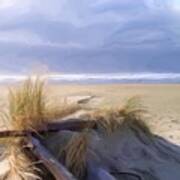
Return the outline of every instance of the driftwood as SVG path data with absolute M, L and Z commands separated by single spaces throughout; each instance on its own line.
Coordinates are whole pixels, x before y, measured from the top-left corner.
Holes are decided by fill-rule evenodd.
M 92 95 L 94 96 L 91 96 L 81 99 L 76 102 L 79 104 L 86 104 L 91 100 L 95 98 L 97 96 Z
M 111 172 L 112 175 L 128 175 L 128 176 L 136 178 L 138 180 L 144 180 L 142 176 L 134 172 Z
M 35 131 L 29 130 L 24 130 L 20 131 L 16 130 L 10 130 L 0 131 L 0 138 L 15 137 L 21 137 L 31 135 L 36 135 L 40 134 L 41 135 L 46 133 L 57 132 L 63 130 L 80 131 L 89 127 L 94 128 L 95 128 L 96 125 L 95 122 L 91 121 L 88 121 L 76 119 L 72 119 L 57 123 L 52 123 L 48 124 L 46 129 L 40 129 Z
M 103 138 L 100 142 L 98 138 L 94 138 L 92 144 L 98 146 L 91 149 L 94 150 L 105 165 L 105 168 L 109 169 L 109 174 L 116 177 L 123 178 L 123 175 L 130 180 L 130 178 L 139 180 L 152 179 L 162 179 L 160 180 L 168 179 L 179 180 L 180 175 L 179 171 L 178 171 L 180 167 L 179 162 L 180 162 L 179 157 L 180 151 L 179 146 L 175 146 L 172 144 L 156 136 L 151 137 L 144 132 L 143 129 L 134 130 L 134 128 L 127 129 L 124 125 L 123 128 L 110 136 L 111 137 L 101 137 Z M 44 168 L 54 176 L 56 180 L 75 180 L 72 174 L 57 160 L 54 157 L 41 143 L 33 134 L 35 132 L 29 131 L 23 133 L 19 131 L 19 135 L 23 135 L 28 137 L 23 139 L 25 140 L 25 144 L 28 150 L 36 159 L 41 161 Z M 46 133 L 47 131 L 52 132 L 56 132 L 62 130 L 70 130 L 81 131 L 81 130 L 89 127 L 92 128 L 96 128 L 96 123 L 92 121 L 88 121 L 76 120 L 74 120 L 58 123 L 48 125 L 48 129 L 39 131 L 38 132 Z M 94 171 L 96 172 L 96 180 L 99 179 L 98 168 L 94 167 Z M 110 162 L 106 157 L 111 154 Z M 120 156 L 122 158 L 116 158 Z M 87 174 L 91 176 L 91 173 Z M 92 177 L 94 174 L 92 172 Z
M 56 132 L 63 130 L 80 131 L 87 128 L 95 128 L 96 126 L 95 122 L 76 119 L 70 119 L 65 121 L 57 123 L 53 123 L 47 124 L 47 128 L 34 131 L 30 130 L 22 130 L 24 131 L 12 130 L 0 131 L 0 138 L 17 137 L 27 137 L 26 142 L 25 141 L 26 146 L 29 150 L 32 155 L 43 163 L 43 166 L 46 167 L 49 172 L 54 176 L 56 180 L 75 180 L 75 179 L 71 173 L 57 160 L 54 157 L 40 142 L 37 138 L 34 138 L 38 135 L 42 135 L 47 133 Z
M 31 149 L 30 150 L 35 157 L 40 160 L 43 164 L 55 178 L 57 180 L 76 180 L 72 174 L 57 160 L 54 157 L 40 142 L 38 139 L 31 136 L 30 135 L 27 142 L 27 146 Z

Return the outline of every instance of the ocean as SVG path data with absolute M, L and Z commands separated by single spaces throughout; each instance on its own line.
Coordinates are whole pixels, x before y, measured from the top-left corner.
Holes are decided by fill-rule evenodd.
M 55 83 L 85 83 L 89 84 L 96 83 L 103 84 L 110 83 L 180 83 L 180 73 L 158 73 L 146 72 L 143 72 L 139 73 L 96 73 L 90 74 L 92 73 L 76 74 L 75 73 L 69 74 L 57 74 L 52 73 L 41 75 L 42 77 L 50 82 Z M 20 82 L 28 78 L 29 76 L 30 75 L 21 74 L 17 75 L 13 74 L 1 74 L 0 77 L 0 82 L 1 84 L 6 83 L 13 83 Z M 32 78 L 36 78 L 33 74 Z

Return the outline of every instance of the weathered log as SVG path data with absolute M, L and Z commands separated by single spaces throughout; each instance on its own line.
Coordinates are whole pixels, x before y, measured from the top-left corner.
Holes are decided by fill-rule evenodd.
M 50 122 L 47 126 L 50 131 L 68 130 L 75 131 L 80 131 L 87 128 L 96 128 L 96 124 L 95 121 L 90 121 L 78 119 L 70 119 L 66 120 L 62 121 L 64 122 L 51 123 Z
M 43 163 L 43 164 L 55 178 L 57 180 L 76 180 L 74 176 L 57 160 L 55 158 L 40 142 L 39 140 L 31 136 L 30 135 L 28 139 L 28 143 L 27 145 L 30 149 L 30 150 L 35 157 Z
M 126 175 L 132 177 L 134 177 L 138 180 L 143 180 L 143 177 L 141 175 L 134 172 L 130 172 L 126 171 L 128 172 L 111 172 L 111 174 L 116 175 Z
M 47 128 L 45 129 L 40 129 L 35 131 L 29 130 L 24 130 L 20 131 L 16 130 L 10 130 L 0 131 L 0 138 L 15 137 L 21 137 L 31 135 L 35 135 L 39 134 L 41 135 L 46 133 L 50 133 L 57 132 L 63 130 L 80 131 L 87 128 L 95 128 L 96 125 L 95 122 L 91 121 L 88 121 L 76 119 L 72 119 L 61 122 L 53 123 L 51 123 L 47 124 Z

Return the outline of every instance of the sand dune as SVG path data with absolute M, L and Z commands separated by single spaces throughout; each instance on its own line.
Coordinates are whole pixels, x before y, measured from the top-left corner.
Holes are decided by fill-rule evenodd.
M 136 96 L 140 96 L 144 105 L 150 113 L 145 117 L 145 121 L 152 131 L 152 134 L 147 134 L 141 127 L 131 124 L 122 123 L 120 127 L 109 136 L 105 134 L 99 129 L 90 133 L 90 142 L 88 146 L 87 161 L 87 167 L 88 175 L 85 179 L 92 180 L 113 180 L 117 179 L 132 180 L 144 179 L 145 180 L 179 180 L 180 176 L 179 170 L 180 168 L 180 146 L 180 114 L 179 110 L 180 104 L 180 85 L 96 85 L 85 86 L 81 85 L 65 85 L 61 86 L 57 85 L 52 85 L 47 88 L 48 96 L 57 103 L 61 101 L 65 98 L 68 102 L 80 104 L 85 109 L 65 118 L 81 117 L 88 112 L 94 111 L 94 109 L 99 108 L 114 107 L 119 106 L 125 102 L 129 97 Z M 1 174 L 3 174 L 7 171 L 9 166 L 7 160 L 3 160 L 0 164 L 2 168 Z M 62 139 L 67 139 L 67 133 L 60 132 Z M 47 147 L 51 150 L 50 142 L 47 138 Z M 4 93 L 3 99 L 6 100 L 7 96 L 6 91 L 3 91 Z M 57 142 L 56 145 L 62 145 Z
M 138 96 L 141 98 L 142 102 L 149 112 L 149 116 L 147 120 L 148 125 L 150 126 L 152 131 L 157 134 L 162 136 L 168 140 L 172 142 L 180 145 L 180 108 L 179 110 L 180 104 L 180 85 L 157 85 L 149 84 L 145 85 L 141 84 L 122 84 L 120 85 L 116 84 L 111 85 L 54 85 L 49 87 L 48 91 L 50 92 L 52 99 L 57 102 L 61 101 L 62 97 L 68 97 L 73 99 L 73 97 L 78 97 L 95 96 L 97 97 L 93 99 L 86 104 L 86 107 L 94 108 L 99 107 L 115 107 L 123 104 L 129 98 L 133 96 Z

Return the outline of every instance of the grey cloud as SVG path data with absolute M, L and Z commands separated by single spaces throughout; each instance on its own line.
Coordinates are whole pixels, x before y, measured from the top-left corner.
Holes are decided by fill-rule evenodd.
M 68 72 L 120 72 L 128 72 L 126 71 L 135 72 L 139 71 L 172 72 L 179 72 L 180 63 L 176 58 L 180 56 L 180 52 L 178 49 L 154 50 L 144 49 L 142 50 L 138 49 L 116 48 L 108 49 L 110 48 L 88 49 L 85 50 L 72 48 L 68 49 L 50 48 L 51 47 L 42 46 L 34 47 L 14 44 L 13 46 L 8 46 L 10 54 L 9 52 L 8 56 L 6 53 L 0 56 L 6 62 L 5 66 L 3 62 L 0 63 L 1 67 L 6 67 L 6 69 L 12 70 L 16 72 L 23 72 L 30 67 L 32 67 L 31 64 L 36 64 L 36 63 L 49 65 L 48 66 L 51 71 Z M 0 48 L 3 52 L 3 46 L 6 50 L 5 44 L 0 44 Z M 169 61 L 169 57 L 171 57 L 171 61 Z M 133 58 L 136 57 L 136 60 Z
M 145 15 L 141 17 L 139 17 L 131 21 L 127 22 L 122 26 L 121 26 L 114 32 L 105 40 L 105 46 L 107 46 L 112 45 L 110 46 L 138 47 L 142 48 L 153 47 L 157 48 L 162 49 L 166 46 L 173 48 L 179 44 L 180 45 L 179 36 L 180 34 L 176 32 L 178 31 L 177 30 L 180 25 L 180 23 L 174 19 L 174 14 L 171 12 L 167 12 L 165 7 L 165 9 L 159 13 L 155 13 L 153 14 L 148 12 L 143 14 Z
M 20 71 L 24 67 L 28 68 L 30 64 L 39 61 L 43 64 L 48 64 L 53 70 L 66 71 L 92 71 L 96 72 L 103 71 L 150 71 L 155 70 L 160 71 L 180 71 L 176 63 L 179 57 L 180 43 L 179 39 L 180 33 L 179 34 L 180 23 L 178 22 L 179 14 L 172 9 L 170 1 L 152 0 L 108 0 L 91 1 L 73 0 L 51 0 L 53 1 L 43 0 L 38 1 L 32 0 L 27 0 L 28 4 L 23 4 L 23 0 L 19 0 L 22 4 L 18 4 L 16 8 L 5 9 L 0 12 L 0 35 L 6 32 L 7 36 L 3 42 L 0 36 L 0 62 L 1 68 Z M 18 39 L 17 32 L 23 36 L 21 40 Z M 18 11 L 21 6 L 25 10 Z M 13 41 L 7 38 L 13 37 Z

